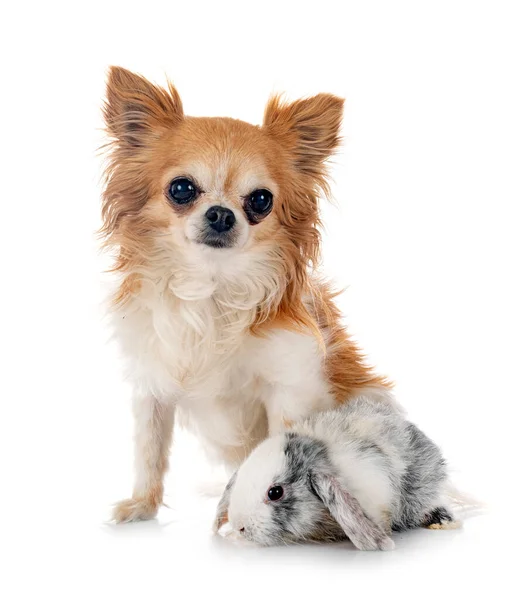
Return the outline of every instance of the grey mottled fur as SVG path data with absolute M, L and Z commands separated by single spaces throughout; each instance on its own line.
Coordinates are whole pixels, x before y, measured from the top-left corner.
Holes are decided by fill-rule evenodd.
M 393 405 L 363 397 L 359 397 L 336 410 L 320 413 L 310 418 L 306 422 L 295 427 L 296 431 L 307 432 L 324 440 L 326 435 L 337 440 L 339 444 L 349 443 L 359 448 L 360 452 L 376 454 L 389 474 L 395 500 L 390 508 L 392 530 L 400 531 L 429 524 L 428 519 L 432 510 L 439 507 L 444 485 L 447 479 L 446 463 L 438 446 L 410 421 Z M 366 427 L 366 434 L 361 433 L 362 422 L 372 423 L 374 427 Z
M 283 486 L 285 492 L 281 500 L 270 502 L 261 498 L 270 508 L 270 517 L 260 522 L 261 517 L 241 515 L 245 523 L 240 530 L 247 537 L 262 544 L 287 543 L 308 539 L 320 541 L 333 540 L 349 537 L 358 548 L 369 549 L 394 547 L 389 535 L 391 530 L 397 531 L 451 521 L 453 517 L 442 504 L 444 485 L 447 479 L 445 462 L 438 447 L 393 405 L 366 397 L 360 397 L 334 410 L 316 414 L 280 436 L 283 470 L 273 475 L 271 480 L 261 484 Z M 389 491 L 390 501 L 387 506 L 380 505 L 381 518 L 373 518 L 356 499 L 350 486 L 357 472 L 361 487 L 366 485 L 366 474 L 379 475 Z M 256 461 L 249 457 L 230 481 L 221 500 L 217 514 L 216 529 L 226 519 L 231 496 L 235 491 L 235 477 L 256 478 L 256 474 L 249 470 L 265 457 L 264 448 L 274 447 L 276 438 L 264 442 L 254 451 L 257 455 Z

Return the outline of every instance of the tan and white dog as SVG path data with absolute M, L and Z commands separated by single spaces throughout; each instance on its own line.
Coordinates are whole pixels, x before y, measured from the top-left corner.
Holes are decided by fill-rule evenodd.
M 319 199 L 328 189 L 325 163 L 338 146 L 344 101 L 327 93 L 285 104 L 278 96 L 269 100 L 261 127 L 228 118 L 195 118 L 184 115 L 181 99 L 171 83 L 165 90 L 122 68 L 110 69 L 104 113 L 109 141 L 102 213 L 104 244 L 118 252 L 114 269 L 120 284 L 113 300 L 113 322 L 133 385 L 136 426 L 136 479 L 132 498 L 118 504 L 113 517 L 120 522 L 154 517 L 162 500 L 174 419 L 191 427 L 218 457 L 231 467 L 238 465 L 260 441 L 308 415 L 365 394 L 389 397 L 388 382 L 371 371 L 344 329 L 330 289 L 314 274 L 320 248 Z

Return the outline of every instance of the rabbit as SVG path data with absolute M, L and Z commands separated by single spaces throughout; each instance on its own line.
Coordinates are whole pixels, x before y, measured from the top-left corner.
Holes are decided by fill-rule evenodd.
M 448 481 L 446 464 L 438 447 L 393 405 L 366 397 L 359 397 L 337 409 L 316 414 L 303 422 L 293 425 L 283 433 L 263 441 L 234 473 L 226 487 L 218 506 L 214 526 L 215 533 L 228 521 L 233 529 L 245 539 L 265 546 L 306 541 L 334 541 L 347 538 L 360 550 L 389 550 L 395 547 L 390 533 L 419 527 L 438 528 L 453 528 L 459 525 L 446 505 L 446 488 Z

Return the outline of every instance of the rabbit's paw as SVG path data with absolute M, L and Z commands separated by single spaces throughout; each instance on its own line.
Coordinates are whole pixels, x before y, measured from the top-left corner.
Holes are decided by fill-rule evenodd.
M 436 530 L 439 529 L 441 530 L 456 529 L 461 527 L 461 522 L 456 520 L 446 508 L 442 507 L 437 507 L 427 514 L 422 524 L 423 527 Z

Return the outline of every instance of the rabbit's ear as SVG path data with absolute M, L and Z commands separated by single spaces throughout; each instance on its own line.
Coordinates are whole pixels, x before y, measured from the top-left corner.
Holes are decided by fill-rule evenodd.
M 237 471 L 235 471 L 228 483 L 223 493 L 218 505 L 215 519 L 214 523 L 213 528 L 214 533 L 217 533 L 221 527 L 227 523 L 229 519 L 228 514 L 231 492 L 236 479 Z
M 394 543 L 384 530 L 365 515 L 358 501 L 342 484 L 336 476 L 323 474 L 310 474 L 310 482 L 312 490 L 321 500 L 348 537 L 359 550 L 390 550 L 394 549 Z

